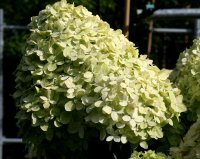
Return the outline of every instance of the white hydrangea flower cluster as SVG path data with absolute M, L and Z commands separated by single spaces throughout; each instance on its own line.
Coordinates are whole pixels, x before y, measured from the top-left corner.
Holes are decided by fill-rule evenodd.
M 200 95 L 200 48 L 200 39 L 196 39 L 193 41 L 193 45 L 190 48 L 185 50 L 181 53 L 177 62 L 176 67 L 172 72 L 170 76 L 171 79 L 181 91 L 182 94 L 184 98 L 184 101 L 189 110 L 195 112 L 199 113 Z
M 75 7 L 63 0 L 52 5 L 49 5 L 36 16 L 29 25 L 31 33 L 27 41 L 26 51 L 17 69 L 16 80 L 16 91 L 14 95 L 18 102 L 19 112 L 28 114 L 30 119 L 17 117 L 20 122 L 26 122 L 26 120 L 31 120 L 33 126 L 41 128 L 44 132 L 48 132 L 50 129 L 68 125 L 67 131 L 71 133 L 77 133 L 82 139 L 87 128 L 94 128 L 99 130 L 100 138 L 107 141 L 139 143 L 142 147 L 147 148 L 146 140 L 152 138 L 157 139 L 163 137 L 162 127 L 167 124 L 173 125 L 173 119 L 178 118 L 181 112 L 187 110 L 183 104 L 179 89 L 172 87 L 170 81 L 166 79 L 165 75 L 144 56 L 139 56 L 138 52 L 133 43 L 128 41 L 120 31 L 111 29 L 108 23 L 104 22 L 97 16 L 93 16 L 92 13 L 82 6 Z
M 156 153 L 155 151 L 149 150 L 144 152 L 139 152 L 135 151 L 132 153 L 130 158 L 128 159 L 173 159 L 169 156 L 164 155 L 166 154 L 160 152 Z

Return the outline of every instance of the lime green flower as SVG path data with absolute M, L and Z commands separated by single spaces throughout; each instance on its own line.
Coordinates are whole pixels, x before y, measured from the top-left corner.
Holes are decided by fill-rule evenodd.
M 157 67 L 153 65 L 151 61 L 144 56 L 140 56 L 133 43 L 127 40 L 120 30 L 114 30 L 110 28 L 109 24 L 101 20 L 99 16 L 95 16 L 84 7 L 72 5 L 63 0 L 52 5 L 48 5 L 45 9 L 40 12 L 38 16 L 33 17 L 29 27 L 31 32 L 27 42 L 25 53 L 17 69 L 16 78 L 16 91 L 14 95 L 19 109 L 18 118 L 19 125 L 25 125 L 30 122 L 32 127 L 41 129 L 41 133 L 47 135 L 48 140 L 53 138 L 51 131 L 59 131 L 61 127 L 65 126 L 67 134 L 77 134 L 77 138 L 84 138 L 87 133 L 88 129 L 94 129 L 98 131 L 101 140 L 112 141 L 124 143 L 129 142 L 135 144 L 140 143 L 140 146 L 147 148 L 147 144 L 145 141 L 151 138 L 157 139 L 163 137 L 162 127 L 167 124 L 173 125 L 173 120 L 178 118 L 181 112 L 187 110 L 183 104 L 179 89 L 172 87 L 170 82 Z
M 171 79 L 175 84 L 181 91 L 181 95 L 182 94 L 184 98 L 184 102 L 185 102 L 189 110 L 196 113 L 197 112 L 199 112 L 200 96 L 200 49 L 200 39 L 196 39 L 193 41 L 193 45 L 190 48 L 183 51 L 179 56 L 179 58 L 177 62 L 176 67 L 173 71 L 170 76 Z
M 156 153 L 155 151 L 149 150 L 148 151 L 142 152 L 140 152 L 134 151 L 129 159 L 173 159 L 169 156 L 164 155 L 166 154 L 160 153 Z

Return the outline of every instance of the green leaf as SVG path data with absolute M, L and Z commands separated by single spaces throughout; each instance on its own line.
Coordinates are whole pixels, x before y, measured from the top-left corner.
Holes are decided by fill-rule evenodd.
M 53 130 L 54 129 L 48 129 L 46 133 L 46 136 L 47 140 L 51 141 L 52 140 L 54 135 Z
M 82 138 L 84 138 L 84 129 L 81 125 L 79 128 L 78 134 L 79 132 L 79 137 Z
M 103 141 L 105 139 L 106 135 L 106 131 L 103 129 L 101 129 L 100 132 L 100 140 Z
M 79 132 L 79 128 L 80 124 L 78 123 L 72 123 L 68 125 L 68 131 L 73 134 Z
M 62 112 L 60 116 L 60 122 L 64 124 L 66 124 L 70 123 L 71 119 L 72 119 L 72 115 L 66 112 Z

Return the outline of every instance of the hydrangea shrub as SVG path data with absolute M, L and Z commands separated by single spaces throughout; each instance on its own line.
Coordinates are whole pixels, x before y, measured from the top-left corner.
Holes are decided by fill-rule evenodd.
M 183 95 L 184 102 L 188 109 L 184 117 L 184 121 L 180 124 L 187 126 L 184 128 L 188 130 L 188 131 L 179 145 L 179 146 L 171 148 L 171 152 L 173 157 L 176 158 L 181 158 L 185 159 L 194 158 L 200 158 L 200 136 L 199 134 L 200 128 L 200 93 L 200 44 L 200 39 L 194 39 L 193 44 L 190 48 L 185 50 L 180 54 L 175 68 L 170 75 L 170 78 L 173 83 L 181 90 L 181 94 Z
M 182 102 L 182 96 L 179 89 L 173 88 L 170 82 L 162 72 L 145 56 L 140 56 L 137 49 L 132 42 L 127 40 L 120 30 L 114 30 L 110 28 L 109 24 L 101 20 L 97 15 L 95 16 L 82 6 L 75 6 L 63 0 L 52 5 L 48 5 L 44 10 L 40 11 L 39 15 L 34 17 L 29 25 L 30 31 L 30 35 L 27 41 L 24 55 L 17 69 L 16 76 L 16 90 L 14 97 L 17 102 L 18 114 L 17 116 L 19 125 L 22 129 L 22 134 L 24 133 L 28 143 L 34 143 L 32 146 L 36 148 L 37 141 L 39 137 L 34 136 L 32 129 L 43 135 L 49 140 L 53 140 L 55 136 L 60 138 L 72 134 L 69 138 L 71 142 L 75 141 L 89 137 L 88 132 L 92 129 L 96 131 L 101 140 L 111 141 L 124 143 L 129 142 L 133 144 L 139 144 L 144 148 L 148 147 L 146 141 L 151 138 L 156 139 L 163 137 L 162 127 L 168 124 L 173 126 L 174 120 L 178 120 L 180 113 L 186 111 L 186 109 Z M 40 141 L 45 140 L 44 136 Z M 64 132 L 60 136 L 60 131 Z
M 200 39 L 196 39 L 193 41 L 193 45 L 190 48 L 185 50 L 180 54 L 177 62 L 176 67 L 172 72 L 170 76 L 170 78 L 175 85 L 181 90 L 181 94 L 183 95 L 184 99 L 184 101 L 189 110 L 196 113 L 196 112 L 200 111 L 198 110 L 200 102 L 200 55 Z
M 157 154 L 155 151 L 149 150 L 144 152 L 139 152 L 135 151 L 132 153 L 130 158 L 128 159 L 173 159 L 169 156 L 166 156 L 165 154 L 158 152 Z
M 179 159 L 190 159 L 194 158 L 196 159 L 200 158 L 200 125 L 200 118 L 198 118 L 196 122 L 193 124 L 192 124 L 187 133 L 184 137 L 182 141 L 178 147 L 172 147 L 170 150 L 173 157 Z

